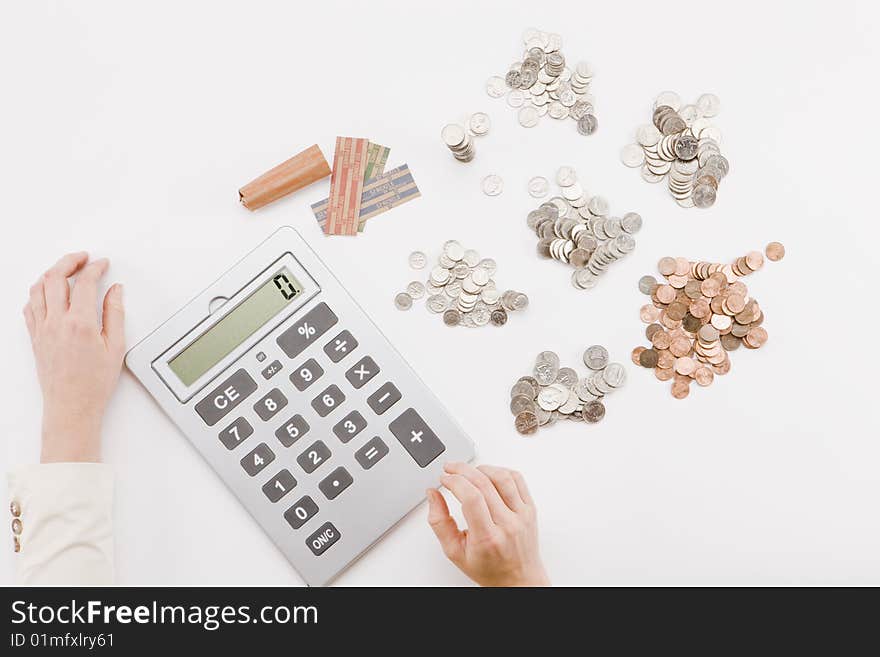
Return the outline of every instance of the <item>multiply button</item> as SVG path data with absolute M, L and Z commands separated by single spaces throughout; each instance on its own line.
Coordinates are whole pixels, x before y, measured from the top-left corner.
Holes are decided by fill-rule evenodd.
M 345 375 L 347 379 L 355 389 L 359 389 L 368 383 L 379 371 L 379 367 L 370 356 L 364 356 L 347 371 Z
M 367 398 L 367 403 L 377 415 L 381 415 L 397 402 L 401 399 L 401 393 L 391 382 L 387 382 Z
M 396 419 L 390 423 L 389 428 L 394 435 L 420 467 L 425 467 L 445 451 L 445 447 L 434 433 L 414 409 L 409 408 Z
M 239 369 L 215 388 L 203 399 L 195 405 L 195 410 L 209 427 L 214 425 L 257 389 L 257 384 L 245 369 Z
M 291 327 L 278 336 L 277 343 L 289 358 L 294 358 L 304 350 L 331 327 L 337 323 L 338 319 L 331 309 L 323 302 L 317 305 L 298 321 L 294 323 Z
M 323 480 L 317 485 L 328 500 L 332 500 L 353 483 L 353 479 L 347 470 L 343 467 L 338 467 L 333 471 Z
M 343 330 L 322 348 L 328 357 L 335 363 L 341 360 L 358 346 L 358 342 L 349 331 Z
M 320 556 L 336 542 L 338 541 L 341 535 L 332 523 L 326 522 L 316 531 L 305 540 L 307 544 L 315 556 Z

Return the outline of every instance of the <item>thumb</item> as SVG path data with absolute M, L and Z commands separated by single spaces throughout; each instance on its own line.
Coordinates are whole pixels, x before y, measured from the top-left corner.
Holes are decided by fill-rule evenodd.
M 114 284 L 105 295 L 103 303 L 103 333 L 105 340 L 110 347 L 123 350 L 125 345 L 124 322 L 123 288 L 121 284 Z
M 463 554 L 463 534 L 459 529 L 455 521 L 451 516 L 445 500 L 441 493 L 435 489 L 429 488 L 426 492 L 429 507 L 428 522 L 435 534 L 447 558 L 454 563 L 458 562 Z

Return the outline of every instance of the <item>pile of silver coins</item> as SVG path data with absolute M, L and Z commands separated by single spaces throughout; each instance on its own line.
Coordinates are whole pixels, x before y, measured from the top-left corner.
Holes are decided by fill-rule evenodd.
M 489 96 L 495 98 L 506 96 L 508 105 L 518 111 L 518 122 L 525 127 L 535 127 L 544 115 L 560 120 L 570 117 L 576 122 L 578 133 L 588 135 L 596 131 L 598 124 L 594 111 L 594 101 L 590 91 L 593 74 L 592 66 L 586 62 L 578 62 L 573 69 L 567 66 L 565 57 L 561 51 L 562 41 L 560 35 L 529 28 L 523 34 L 525 50 L 521 61 L 514 62 L 504 77 L 494 76 L 489 78 L 486 87 Z
M 455 159 L 461 162 L 469 162 L 473 160 L 475 155 L 473 140 L 466 130 L 461 125 L 455 124 L 448 124 L 441 130 L 441 137 L 444 142 L 452 153 Z
M 571 278 L 572 284 L 579 289 L 592 289 L 611 264 L 634 250 L 635 242 L 633 235 L 642 227 L 642 218 L 638 213 L 630 212 L 621 217 L 609 216 L 609 205 L 607 200 L 600 196 L 589 196 L 578 180 L 576 172 L 572 167 L 564 166 L 557 171 L 556 179 L 561 195 L 553 197 L 528 214 L 527 225 L 538 237 L 537 251 L 540 257 L 551 258 L 575 267 Z
M 509 313 L 525 309 L 530 301 L 526 294 L 513 290 L 498 291 L 493 277 L 498 267 L 494 259 L 481 257 L 477 251 L 464 248 L 458 241 L 450 240 L 444 243 L 436 265 L 428 271 L 427 282 L 413 281 L 408 284 L 405 291 L 397 294 L 394 300 L 395 306 L 400 310 L 410 310 L 414 301 L 426 297 L 426 306 L 430 312 L 441 314 L 445 325 L 475 327 L 488 325 L 501 326 L 507 323 Z M 421 270 L 426 269 L 428 262 L 426 254 L 420 250 L 409 255 L 409 264 L 412 269 Z
M 656 183 L 666 179 L 669 192 L 681 207 L 707 208 L 714 205 L 720 181 L 729 173 L 729 163 L 720 150 L 721 133 L 709 120 L 720 112 L 720 101 L 716 95 L 708 93 L 701 95 L 695 104 L 682 105 L 681 99 L 675 92 L 664 91 L 655 99 L 652 123 L 640 126 L 636 133 L 637 143 L 628 144 L 621 150 L 621 159 L 626 166 L 634 168 L 641 167 L 641 175 L 647 182 Z
M 511 389 L 510 411 L 514 416 L 515 429 L 521 434 L 530 435 L 536 432 L 539 426 L 551 425 L 561 418 L 595 424 L 605 416 L 604 396 L 623 386 L 626 380 L 626 372 L 622 364 L 609 361 L 608 351 L 602 345 L 594 345 L 587 348 L 583 355 L 583 362 L 590 371 L 587 376 L 581 378 L 573 368 L 560 366 L 559 356 L 553 351 L 544 351 L 538 354 L 531 374 L 518 379 Z

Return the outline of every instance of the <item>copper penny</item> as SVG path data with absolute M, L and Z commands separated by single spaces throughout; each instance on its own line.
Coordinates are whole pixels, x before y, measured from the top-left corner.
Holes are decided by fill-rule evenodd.
M 654 373 L 656 378 L 661 381 L 667 381 L 672 379 L 673 375 L 672 369 L 658 367 L 654 369 Z
M 768 332 L 762 327 L 758 326 L 750 329 L 744 339 L 748 344 L 757 348 L 765 344 L 768 338 Z
M 685 376 L 690 376 L 696 370 L 697 364 L 692 358 L 686 356 L 680 357 L 675 360 L 674 369 L 677 372 Z
M 682 320 L 687 312 L 688 306 L 678 300 L 669 305 L 666 311 L 667 316 L 674 320 Z
M 661 325 L 656 323 L 652 323 L 646 327 L 645 332 L 646 337 L 649 341 L 652 340 L 654 334 L 658 331 L 664 329 Z
M 658 354 L 656 350 L 652 349 L 643 349 L 639 356 L 637 364 L 643 367 L 650 368 L 658 367 Z
M 685 330 L 691 333 L 696 333 L 699 329 L 702 324 L 703 323 L 689 312 L 685 314 L 685 315 L 682 321 L 682 325 Z
M 730 370 L 730 360 L 726 359 L 721 363 L 717 365 L 713 364 L 711 366 L 715 374 L 722 375 L 727 374 Z
M 708 278 L 701 282 L 701 291 L 705 297 L 715 297 L 719 293 L 721 288 L 717 281 L 711 278 Z
M 667 276 L 675 273 L 676 269 L 676 259 L 669 257 L 664 257 L 659 260 L 658 265 L 658 269 L 663 276 Z
M 671 389 L 673 397 L 677 399 L 683 399 L 688 396 L 690 389 L 688 384 L 680 381 L 675 381 L 677 382 L 673 382 Z
M 675 358 L 670 351 L 663 349 L 665 350 L 658 350 L 658 362 L 657 366 L 663 369 L 667 369 L 671 370 L 673 366 Z
M 690 271 L 690 262 L 686 259 L 682 257 L 676 257 L 675 260 L 675 267 L 674 274 L 678 276 L 683 276 L 687 275 Z
M 711 320 L 711 325 L 720 331 L 725 331 L 730 329 L 733 321 L 731 317 L 726 315 L 718 314 L 713 314 Z
M 668 304 L 674 301 L 676 296 L 675 289 L 670 285 L 659 285 L 655 293 L 658 299 L 661 303 Z
M 676 336 L 671 341 L 669 349 L 673 356 L 679 357 L 686 356 L 690 351 L 692 344 L 691 340 L 686 337 Z
M 736 336 L 731 333 L 731 334 L 722 335 L 720 339 L 722 347 L 727 351 L 733 351 L 737 349 L 741 346 L 741 338 Z
M 702 297 L 690 304 L 689 309 L 690 312 L 693 316 L 701 319 L 706 318 L 710 315 L 710 306 L 708 300 Z
M 753 271 L 760 269 L 764 263 L 764 257 L 760 252 L 756 251 L 751 251 L 745 255 L 745 260 L 747 267 Z
M 744 296 L 732 293 L 726 297 L 726 303 L 728 314 L 734 315 L 742 311 L 745 307 L 746 302 Z
M 773 241 L 767 244 L 765 248 L 765 256 L 771 261 L 775 262 L 783 259 L 786 251 L 782 243 Z
M 676 289 L 683 289 L 689 279 L 685 276 L 679 275 L 671 275 L 668 277 L 669 285 Z
M 641 365 L 640 360 L 640 355 L 647 349 L 642 346 L 637 346 L 632 350 L 631 355 L 631 359 L 634 364 L 638 366 Z
M 717 328 L 716 328 L 710 324 L 705 324 L 698 332 L 698 337 L 702 342 L 709 343 L 716 342 L 719 338 L 719 334 Z
M 667 349 L 670 345 L 671 340 L 668 332 L 664 331 L 657 331 L 654 335 L 651 341 L 654 347 L 658 349 Z
M 711 368 L 705 365 L 699 365 L 694 372 L 694 379 L 698 385 L 705 387 L 711 385 L 714 379 L 714 374 Z
M 523 435 L 529 435 L 533 434 L 537 431 L 539 424 L 538 419 L 536 414 L 529 411 L 523 411 L 516 416 L 515 421 L 515 427 L 518 432 Z
M 658 320 L 660 315 L 660 310 L 649 303 L 641 307 L 640 312 L 640 317 L 642 321 L 649 324 Z

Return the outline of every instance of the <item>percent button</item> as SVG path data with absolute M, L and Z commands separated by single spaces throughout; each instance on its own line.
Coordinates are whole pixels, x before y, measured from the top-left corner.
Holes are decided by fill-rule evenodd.
M 325 302 L 318 304 L 290 327 L 278 336 L 277 343 L 289 358 L 296 357 L 319 337 L 324 334 L 327 330 L 338 322 L 338 318 Z

